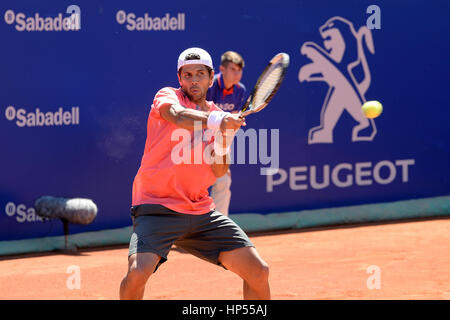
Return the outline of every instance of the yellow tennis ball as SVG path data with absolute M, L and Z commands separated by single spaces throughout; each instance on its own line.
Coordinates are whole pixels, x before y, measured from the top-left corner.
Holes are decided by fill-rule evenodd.
M 378 101 L 374 101 L 368 101 L 363 104 L 362 109 L 363 114 L 368 118 L 375 118 L 379 116 L 382 112 L 383 111 L 383 107 L 381 103 Z

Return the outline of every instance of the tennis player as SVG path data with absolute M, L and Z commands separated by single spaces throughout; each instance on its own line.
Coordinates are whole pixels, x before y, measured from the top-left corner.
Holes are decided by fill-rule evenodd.
M 214 76 L 213 84 L 208 90 L 206 99 L 213 102 L 222 110 L 234 113 L 239 112 L 245 103 L 246 88 L 241 82 L 245 61 L 239 53 L 232 51 L 227 51 L 222 54 L 219 68 L 220 72 Z M 217 178 L 211 189 L 211 195 L 218 211 L 228 216 L 231 194 L 231 172 L 229 169 L 226 174 Z
M 229 165 L 226 153 L 217 154 L 212 150 L 212 156 L 216 161 L 209 163 L 203 159 L 201 163 L 175 163 L 171 155 L 178 141 L 172 141 L 174 131 L 184 127 L 193 137 L 196 124 L 201 123 L 202 129 L 219 130 L 238 130 L 246 122 L 235 114 L 222 111 L 211 102 L 206 101 L 206 92 L 213 81 L 214 73 L 211 57 L 205 50 L 198 48 L 190 48 L 181 53 L 178 60 L 178 79 L 181 87 L 177 89 L 168 87 L 161 89 L 155 96 L 147 122 L 147 138 L 141 164 L 133 183 L 132 206 L 133 233 L 130 240 L 128 258 L 128 271 L 120 285 L 120 299 L 143 299 L 145 286 L 149 278 L 167 258 L 170 249 L 173 244 L 200 258 L 220 266 L 235 273 L 243 279 L 243 299 L 270 299 L 269 270 L 267 263 L 262 259 L 244 231 L 228 217 L 215 210 L 214 202 L 208 194 L 207 188 L 213 184 L 216 178 L 222 176 L 227 172 Z M 203 141 L 201 147 L 205 150 L 211 141 Z

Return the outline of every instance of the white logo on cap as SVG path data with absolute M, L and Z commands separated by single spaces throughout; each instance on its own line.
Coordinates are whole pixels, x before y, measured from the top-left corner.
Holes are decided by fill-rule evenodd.
M 200 48 L 191 48 L 184 50 L 180 55 L 178 59 L 178 64 L 177 69 L 179 70 L 182 66 L 192 64 L 202 64 L 207 66 L 213 69 L 213 65 L 211 57 L 208 52 Z M 194 54 L 199 56 L 199 59 L 187 60 L 186 61 L 186 57 L 190 54 Z

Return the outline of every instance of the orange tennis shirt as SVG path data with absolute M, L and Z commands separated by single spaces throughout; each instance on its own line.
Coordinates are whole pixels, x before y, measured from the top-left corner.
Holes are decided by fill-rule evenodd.
M 207 188 L 215 182 L 216 178 L 210 166 L 201 155 L 199 160 L 199 147 L 202 155 L 207 145 L 213 141 L 202 129 L 201 139 L 199 144 L 199 132 L 190 131 L 179 127 L 161 117 L 160 112 L 160 107 L 165 104 L 179 104 L 187 108 L 196 109 L 196 105 L 188 99 L 181 89 L 166 87 L 156 93 L 147 121 L 147 135 L 144 152 L 140 167 L 134 179 L 132 191 L 132 206 L 143 204 L 159 204 L 177 212 L 187 214 L 203 214 L 209 212 L 215 208 L 215 204 L 209 194 Z M 185 150 L 186 144 L 190 144 L 190 161 L 180 161 L 180 156 L 187 160 Z M 206 102 L 211 111 L 215 110 L 222 111 L 213 102 Z

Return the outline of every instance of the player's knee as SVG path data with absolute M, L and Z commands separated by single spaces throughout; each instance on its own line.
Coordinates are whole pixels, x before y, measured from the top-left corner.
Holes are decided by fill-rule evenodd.
M 130 264 L 128 270 L 127 278 L 127 282 L 131 285 L 138 286 L 145 284 L 155 268 L 155 266 L 151 263 L 142 263 L 138 264 L 136 260 L 136 257 L 131 257 L 135 259 L 130 260 Z
M 251 273 L 253 280 L 259 283 L 268 281 L 269 275 L 269 266 L 266 262 L 262 261 L 260 263 L 255 266 L 251 272 Z
M 260 267 L 260 271 L 259 271 L 261 279 L 264 280 L 268 280 L 269 276 L 269 265 L 266 263 L 264 261 Z
M 132 286 L 136 287 L 140 286 L 145 285 L 145 284 L 150 276 L 151 273 L 143 268 L 140 268 L 135 266 L 131 266 L 128 272 L 126 277 L 127 279 L 127 283 Z

